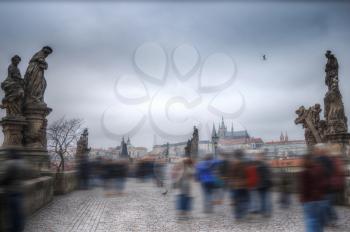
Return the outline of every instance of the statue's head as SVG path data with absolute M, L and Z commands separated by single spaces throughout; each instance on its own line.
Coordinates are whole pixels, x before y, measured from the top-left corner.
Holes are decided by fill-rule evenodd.
M 42 49 L 43 53 L 44 51 L 45 57 L 46 57 L 53 52 L 52 48 L 48 46 L 44 46 Z
M 298 109 L 294 112 L 299 116 L 301 116 L 305 111 L 305 107 L 304 106 L 300 106 L 299 109 Z
M 83 132 L 83 135 L 88 135 L 88 128 L 85 128 Z
M 318 103 L 314 105 L 314 109 L 318 111 L 319 110 L 321 109 L 320 103 L 319 105 Z
M 20 63 L 21 59 L 18 55 L 16 55 L 12 57 L 11 60 L 12 64 L 17 65 Z
M 332 56 L 332 52 L 329 50 L 327 50 L 325 55 L 328 59 L 329 58 Z

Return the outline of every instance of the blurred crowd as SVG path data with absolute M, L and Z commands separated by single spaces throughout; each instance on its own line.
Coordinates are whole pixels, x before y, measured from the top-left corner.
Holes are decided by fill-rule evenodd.
M 303 165 L 299 173 L 291 173 L 287 170 L 280 170 L 276 173 L 272 171 L 263 153 L 246 155 L 244 151 L 238 150 L 232 153 L 222 153 L 219 158 L 214 158 L 210 155 L 195 164 L 188 158 L 183 159 L 174 169 L 175 181 L 179 190 L 177 202 L 180 218 L 187 218 L 191 210 L 192 195 L 189 183 L 191 176 L 200 183 L 203 197 L 203 213 L 213 213 L 215 206 L 222 204 L 225 195 L 229 195 L 233 216 L 238 221 L 243 220 L 252 214 L 259 214 L 263 217 L 271 217 L 273 210 L 271 196 L 271 190 L 277 191 L 279 195 L 277 204 L 282 209 L 287 210 L 291 204 L 291 193 L 298 193 L 300 202 L 303 209 L 306 232 L 318 232 L 329 226 L 336 226 L 338 217 L 334 205 L 336 200 L 344 197 L 346 171 L 342 147 L 337 145 L 317 144 L 310 152 L 303 157 Z
M 273 213 L 273 205 L 287 211 L 292 203 L 292 193 L 298 193 L 303 211 L 306 231 L 311 232 L 323 231 L 326 226 L 335 226 L 338 218 L 334 205 L 337 198 L 342 195 L 345 187 L 345 177 L 344 156 L 340 147 L 318 144 L 303 158 L 303 165 L 298 173 L 291 173 L 287 170 L 273 171 L 263 152 L 248 154 L 242 150 L 238 150 L 228 153 L 222 152 L 216 157 L 209 153 L 202 160 L 194 160 L 188 157 L 184 157 L 172 162 L 167 158 L 154 155 L 146 156 L 135 160 L 102 158 L 90 159 L 86 156 L 80 157 L 77 161 L 77 176 L 79 188 L 83 190 L 98 187 L 103 189 L 106 197 L 123 195 L 127 179 L 131 177 L 136 178 L 141 182 L 152 181 L 155 186 L 160 188 L 163 195 L 167 195 L 169 191 L 175 194 L 175 207 L 178 213 L 178 220 L 187 220 L 191 218 L 194 201 L 198 196 L 194 193 L 194 185 L 200 185 L 203 212 L 207 214 L 215 213 L 215 208 L 228 203 L 232 209 L 233 218 L 237 221 L 249 221 L 252 215 L 256 217 L 269 218 Z M 28 169 L 24 160 L 16 152 L 11 151 L 7 160 L 3 164 L 3 174 L 0 182 L 6 204 L 8 221 L 12 231 L 23 231 L 24 226 L 23 181 Z M 279 196 L 277 204 L 273 204 L 271 190 L 276 191 Z
M 243 220 L 249 213 L 260 214 L 265 217 L 270 217 L 272 212 L 272 206 L 270 192 L 272 185 L 272 178 L 271 171 L 268 164 L 264 160 L 265 156 L 262 152 L 254 156 L 249 156 L 249 159 L 241 149 L 231 153 L 223 153 L 216 159 L 212 155 L 208 155 L 202 160 L 195 164 L 191 159 L 186 158 L 179 162 L 174 168 L 173 179 L 179 189 L 179 193 L 177 201 L 177 207 L 179 210 L 181 219 L 186 218 L 190 212 L 192 199 L 191 188 L 189 182 L 191 177 L 200 183 L 203 202 L 203 213 L 213 213 L 216 205 L 220 205 L 224 203 L 227 195 L 232 206 L 232 212 L 236 220 Z

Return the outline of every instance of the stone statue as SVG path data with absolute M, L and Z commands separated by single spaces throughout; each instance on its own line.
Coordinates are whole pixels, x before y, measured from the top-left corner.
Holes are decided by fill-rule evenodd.
M 338 83 L 338 71 L 339 65 L 338 67 L 338 62 L 335 56 L 328 50 L 325 55 L 328 60 L 325 69 L 326 74 L 325 83 L 328 87 L 328 91 L 330 91 L 334 82 Z
M 191 153 L 190 155 L 191 151 L 191 141 L 190 138 L 187 142 L 185 149 L 184 147 L 185 151 L 185 157 L 190 157 Z
M 326 83 L 328 90 L 325 96 L 324 101 L 325 109 L 324 116 L 327 123 L 327 134 L 347 133 L 347 118 L 345 115 L 344 106 L 342 100 L 342 96 L 339 89 L 338 68 L 338 63 L 336 57 L 330 52 L 332 51 L 327 51 L 326 54 L 327 59 L 328 59 L 325 70 L 326 74 Z
M 4 82 L 1 83 L 1 87 L 5 93 L 4 99 L 3 97 L 1 108 L 6 109 L 6 116 L 8 117 L 15 116 L 13 117 L 19 116 L 23 116 L 23 111 L 24 89 L 24 81 L 21 76 L 20 69 L 19 71 L 18 65 L 22 59 L 18 55 L 14 55 L 11 60 L 11 63 L 8 68 L 8 75 Z
M 88 146 L 88 130 L 89 129 L 85 128 L 78 141 L 77 142 L 77 147 L 76 156 L 79 158 L 85 155 L 91 150 Z
M 44 99 L 44 95 L 46 87 L 46 81 L 44 75 L 44 70 L 48 69 L 48 64 L 46 63 L 45 58 L 54 51 L 48 46 L 45 46 L 30 59 L 29 65 L 26 71 L 24 79 L 25 81 L 25 88 L 26 104 L 30 103 L 34 103 L 45 104 Z
M 192 135 L 191 144 L 191 157 L 193 158 L 197 158 L 198 156 L 198 151 L 199 135 L 198 130 L 195 125 L 194 127 L 193 136 Z
M 311 146 L 317 143 L 323 143 L 327 142 L 343 144 L 348 144 L 350 139 L 350 134 L 348 133 L 347 118 L 345 115 L 344 105 L 342 100 L 342 96 L 339 89 L 338 67 L 339 68 L 337 59 L 331 51 L 327 51 L 325 55 L 328 60 L 325 69 L 326 74 L 325 83 L 327 86 L 327 92 L 324 99 L 324 120 L 320 119 L 321 108 L 319 104 L 315 104 L 314 106 L 307 109 L 302 105 L 296 112 L 298 116 L 294 123 L 298 124 L 302 124 L 305 131 L 305 139 L 308 145 Z
M 304 129 L 305 129 L 305 137 L 306 143 L 310 146 L 323 142 L 324 134 L 324 121 L 320 120 L 320 116 L 321 109 L 319 104 L 315 104 L 313 107 L 309 107 L 309 109 L 307 109 L 303 106 L 299 107 L 299 109 L 295 111 L 298 116 L 295 120 L 295 124 L 302 124 Z

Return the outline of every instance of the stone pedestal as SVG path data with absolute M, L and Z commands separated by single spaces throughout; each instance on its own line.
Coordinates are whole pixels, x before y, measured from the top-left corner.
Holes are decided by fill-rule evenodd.
M 24 148 L 11 148 L 1 147 L 0 150 L 0 162 L 6 160 L 9 149 L 16 150 L 17 153 L 27 161 L 33 171 L 33 176 L 31 177 L 39 177 L 42 172 L 46 172 L 49 170 L 50 166 L 50 162 L 48 154 L 49 153 L 45 150 L 40 149 Z
M 0 123 L 3 128 L 4 138 L 3 144 L 0 148 L 0 161 L 5 160 L 10 150 L 14 150 L 29 163 L 34 171 L 32 176 L 36 177 L 40 176 L 40 173 L 48 171 L 50 163 L 47 148 L 46 130 L 47 124 L 46 116 L 51 112 L 51 109 L 46 106 L 46 104 L 28 104 L 24 110 L 24 116 L 14 116 L 4 117 Z
M 28 148 L 40 149 L 45 150 L 47 149 L 47 144 L 46 133 L 47 121 L 46 116 L 53 110 L 45 105 L 47 104 L 27 104 L 24 110 L 24 115 L 27 121 L 27 124 L 24 131 L 24 146 Z
M 339 144 L 341 145 L 341 149 L 343 154 L 346 154 L 347 151 L 347 146 L 349 145 L 350 141 L 350 133 L 339 133 L 335 134 L 330 134 L 326 135 L 326 141 L 329 143 L 335 144 Z M 343 157 L 345 158 L 345 162 L 348 163 L 350 162 L 350 157 L 349 157 L 346 155 Z
M 8 117 L 4 117 L 0 122 L 0 124 L 2 127 L 3 132 L 4 136 L 4 140 L 2 146 L 4 148 L 21 148 L 23 143 L 23 132 L 24 128 L 27 124 L 27 123 L 24 117 L 20 116 L 12 116 Z
M 345 144 L 343 145 L 349 144 L 350 140 L 350 133 L 338 133 L 336 134 L 330 134 L 326 135 L 326 139 L 329 143 L 338 144 Z

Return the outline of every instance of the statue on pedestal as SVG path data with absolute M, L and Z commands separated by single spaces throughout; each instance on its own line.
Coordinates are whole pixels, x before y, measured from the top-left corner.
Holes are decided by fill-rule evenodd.
M 3 97 L 2 102 L 1 108 L 6 110 L 6 116 L 2 119 L 0 123 L 2 127 L 4 135 L 3 147 L 19 147 L 23 146 L 23 129 L 26 123 L 23 113 L 24 91 L 24 81 L 21 76 L 20 69 L 19 71 L 18 65 L 22 59 L 18 55 L 14 55 L 11 60 L 11 63 L 8 68 L 8 73 L 7 78 L 1 83 L 1 87 L 5 93 L 4 99 Z
M 46 150 L 47 139 L 46 138 L 46 131 L 47 123 L 46 119 L 47 115 L 51 112 L 51 109 L 47 107 L 44 101 L 44 95 L 46 88 L 46 81 L 44 75 L 44 71 L 49 67 L 45 60 L 52 52 L 52 48 L 45 46 L 31 58 L 27 69 L 25 75 L 24 79 L 25 85 L 25 92 L 24 115 L 28 123 L 28 124 L 24 132 L 24 146 L 37 149 L 42 149 Z
M 195 158 L 195 160 L 198 156 L 198 151 L 199 135 L 198 130 L 195 125 L 194 127 L 193 136 L 192 135 L 191 144 L 191 158 Z
M 328 86 L 328 90 L 324 99 L 325 110 L 324 115 L 325 119 L 327 123 L 327 134 L 347 133 L 347 118 L 345 115 L 344 106 L 342 100 L 342 96 L 339 89 L 338 70 L 338 64 L 337 60 L 331 51 L 327 51 L 326 56 L 328 60 L 326 66 L 325 70 L 326 74 L 326 85 Z
M 308 145 L 311 146 L 317 143 L 323 143 L 327 142 L 343 144 L 349 144 L 350 134 L 348 133 L 347 120 L 345 113 L 344 106 L 339 88 L 338 67 L 339 69 L 338 61 L 331 51 L 327 51 L 325 55 L 327 59 L 327 63 L 325 69 L 326 74 L 325 83 L 327 86 L 327 92 L 324 98 L 324 120 L 320 120 L 320 116 L 321 108 L 319 104 L 316 104 L 308 109 L 302 106 L 295 112 L 298 116 L 294 123 L 298 124 L 302 124 L 305 131 L 305 139 Z
M 199 139 L 198 130 L 195 125 L 193 133 L 192 138 L 188 140 L 186 145 L 184 149 L 185 149 L 185 157 L 195 158 L 196 159 L 198 155 L 198 143 Z
M 23 111 L 24 89 L 24 81 L 21 76 L 20 69 L 19 71 L 18 65 L 22 59 L 18 55 L 14 55 L 11 60 L 11 63 L 8 68 L 8 75 L 6 79 L 1 83 L 1 87 L 5 93 L 2 103 L 1 108 L 6 110 L 6 116 L 9 117 L 23 116 Z
M 52 110 L 46 106 L 44 99 L 44 95 L 46 87 L 46 81 L 44 76 L 44 72 L 48 67 L 45 60 L 52 51 L 51 47 L 45 46 L 31 58 L 23 80 L 18 65 L 22 59 L 17 55 L 13 56 L 11 60 L 11 64 L 8 69 L 8 74 L 6 79 L 1 83 L 1 87 L 5 93 L 2 103 L 1 108 L 6 109 L 6 116 L 2 118 L 0 122 L 4 135 L 4 140 L 0 150 L 0 161 L 4 156 L 1 154 L 6 154 L 9 149 L 15 149 L 21 155 L 27 158 L 33 165 L 36 170 L 47 170 L 49 167 L 49 158 L 47 150 L 47 142 L 46 133 L 47 121 L 46 117 Z
M 88 146 L 88 130 L 89 129 L 85 128 L 78 141 L 77 142 L 76 158 L 80 158 L 87 155 L 87 153 L 91 150 Z
M 185 151 L 185 157 L 190 157 L 191 155 L 191 141 L 192 140 L 188 139 L 187 143 L 184 149 Z

